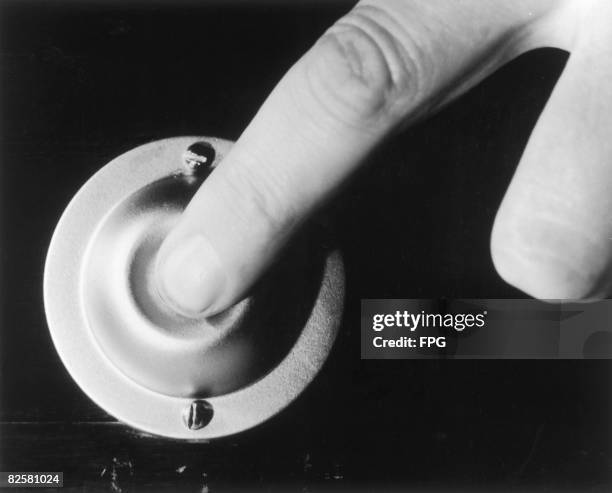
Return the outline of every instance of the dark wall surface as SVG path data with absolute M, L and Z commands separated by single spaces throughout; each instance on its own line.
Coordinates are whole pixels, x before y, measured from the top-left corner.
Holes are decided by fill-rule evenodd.
M 304 394 L 279 416 L 251 431 L 207 444 L 189 444 L 143 436 L 120 425 L 89 401 L 68 375 L 51 344 L 42 303 L 42 273 L 47 246 L 58 217 L 79 187 L 110 159 L 139 144 L 169 136 L 201 134 L 236 139 L 278 78 L 351 3 L 327 2 L 133 3 L 4 1 L 0 3 L 1 95 L 1 183 L 0 470 L 65 471 L 65 484 L 79 491 L 226 491 L 258 489 L 265 491 L 390 490 L 472 490 L 606 491 L 612 486 L 611 405 L 612 364 L 608 361 L 361 361 L 359 355 L 359 302 L 361 298 L 511 298 L 524 296 L 500 280 L 493 268 L 487 245 L 494 216 L 532 127 L 566 61 L 566 54 L 551 49 L 530 53 L 513 62 L 433 118 L 390 139 L 325 212 L 344 251 L 347 272 L 348 300 L 340 335 L 325 369 Z

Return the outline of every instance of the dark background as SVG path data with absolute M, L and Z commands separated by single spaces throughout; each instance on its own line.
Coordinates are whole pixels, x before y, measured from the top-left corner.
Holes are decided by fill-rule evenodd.
M 200 134 L 236 139 L 281 75 L 351 3 L 341 2 L 205 3 L 145 3 L 0 1 L 1 76 L 1 339 L 0 470 L 65 471 L 65 484 L 79 491 L 226 491 L 259 489 L 264 491 L 391 490 L 477 490 L 600 491 L 612 487 L 610 368 L 610 361 L 361 361 L 359 357 L 359 302 L 360 298 L 523 297 L 495 274 L 487 245 L 494 215 L 534 123 L 566 61 L 566 53 L 543 49 L 517 59 L 432 119 L 390 140 L 372 157 L 370 164 L 326 211 L 344 251 L 348 280 L 347 312 L 333 353 L 319 377 L 293 405 L 274 419 L 248 432 L 207 444 L 191 444 L 143 436 L 119 424 L 90 402 L 69 377 L 50 342 L 42 301 L 42 271 L 47 245 L 59 216 L 76 190 L 108 160 L 141 143 L 170 136 Z

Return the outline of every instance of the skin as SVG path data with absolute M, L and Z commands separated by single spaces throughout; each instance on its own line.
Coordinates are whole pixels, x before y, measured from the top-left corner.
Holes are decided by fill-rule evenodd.
M 389 134 L 432 114 L 516 56 L 537 47 L 550 46 L 566 49 L 572 54 L 537 124 L 501 206 L 492 232 L 491 251 L 496 269 L 506 281 L 533 296 L 544 299 L 591 299 L 606 296 L 611 286 L 612 240 L 612 37 L 612 2 L 605 0 L 515 0 L 511 2 L 472 0 L 363 0 L 335 23 L 280 81 L 224 160 L 204 183 L 159 251 L 157 270 L 160 288 L 170 303 L 183 313 L 213 315 L 241 299 L 308 215 L 338 189 L 364 161 L 364 157 Z

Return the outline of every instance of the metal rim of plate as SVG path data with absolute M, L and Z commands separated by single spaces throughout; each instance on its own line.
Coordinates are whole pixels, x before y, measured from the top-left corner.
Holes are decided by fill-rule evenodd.
M 191 397 L 173 397 L 150 390 L 132 380 L 113 365 L 99 347 L 89 328 L 82 304 L 80 282 L 83 262 L 88 245 L 98 225 L 112 208 L 126 197 L 155 181 L 170 176 L 182 169 L 181 153 L 195 142 L 205 141 L 214 147 L 216 156 L 213 166 L 225 156 L 234 143 L 223 139 L 193 136 L 164 139 L 137 147 L 114 159 L 90 178 L 74 197 L 64 212 L 54 232 L 47 255 L 44 274 L 44 301 L 47 320 L 54 345 L 69 373 L 81 388 L 97 405 L 122 422 L 148 433 L 177 439 L 204 440 L 230 435 L 249 429 L 272 417 L 291 403 L 315 377 L 325 361 L 336 337 L 341 316 L 344 293 L 344 276 L 342 259 L 338 251 L 331 252 L 326 258 L 322 283 L 311 313 L 300 335 L 288 354 L 267 374 L 253 383 L 230 393 L 206 398 L 214 411 L 211 421 L 201 429 L 194 430 L 185 425 L 183 414 L 197 398 Z

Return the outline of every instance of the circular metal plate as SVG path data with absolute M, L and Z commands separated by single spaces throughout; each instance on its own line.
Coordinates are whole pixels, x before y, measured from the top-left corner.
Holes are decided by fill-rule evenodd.
M 271 367 L 249 379 L 234 379 L 233 386 L 223 382 L 212 392 L 206 391 L 206 379 L 219 380 L 233 360 L 220 351 L 197 371 L 192 369 L 198 357 L 209 346 L 220 347 L 219 340 L 229 334 L 261 331 L 270 345 L 274 346 L 274 332 L 283 333 L 283 327 L 249 327 L 248 306 L 237 306 L 238 315 L 230 313 L 226 321 L 217 322 L 185 320 L 172 313 L 159 310 L 148 286 L 151 254 L 180 214 L 190 195 L 183 196 L 182 187 L 197 189 L 198 183 L 183 175 L 183 153 L 193 143 L 203 141 L 210 143 L 217 154 L 213 166 L 229 152 L 232 142 L 208 137 L 180 137 L 146 144 L 116 158 L 92 177 L 75 196 L 60 219 L 50 245 L 45 267 L 44 296 L 48 324 L 56 349 L 69 372 L 85 393 L 110 414 L 136 428 L 157 435 L 190 440 L 207 439 L 233 434 L 250 428 L 273 416 L 296 398 L 321 368 L 335 339 L 341 316 L 344 293 L 344 276 L 341 255 L 336 251 L 327 252 L 321 259 L 320 279 L 301 328 L 288 343 L 285 337 L 286 352 L 275 359 Z M 185 416 L 198 398 L 205 398 L 212 414 L 210 422 L 200 430 L 185 425 Z M 167 201 L 149 201 L 151 186 L 170 191 L 179 199 Z M 227 327 L 238 319 L 246 319 L 242 332 Z M 185 359 L 184 372 L 174 371 Z M 174 178 L 181 182 L 165 185 Z M 168 327 L 181 329 L 166 333 Z

